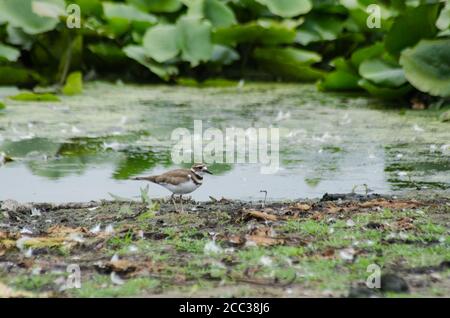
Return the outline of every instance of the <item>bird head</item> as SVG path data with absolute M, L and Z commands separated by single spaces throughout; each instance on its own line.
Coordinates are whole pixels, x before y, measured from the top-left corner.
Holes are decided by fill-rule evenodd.
M 203 175 L 205 173 L 212 174 L 208 169 L 208 168 L 205 164 L 201 163 L 197 164 L 194 164 L 191 168 L 191 170 L 195 173 L 199 175 Z

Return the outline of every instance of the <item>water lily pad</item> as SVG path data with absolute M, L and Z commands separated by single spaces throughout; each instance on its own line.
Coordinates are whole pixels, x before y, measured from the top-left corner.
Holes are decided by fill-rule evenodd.
M 401 54 L 400 63 L 404 69 L 405 75 L 408 80 L 413 86 L 422 91 L 435 95 L 445 97 L 450 97 L 450 39 L 441 39 L 439 40 L 423 40 L 414 47 L 406 50 Z
M 350 62 L 345 59 L 341 57 L 333 60 L 331 63 L 335 68 L 335 70 L 325 75 L 325 76 L 318 84 L 318 88 L 323 90 L 334 91 L 361 90 L 361 88 L 358 84 L 360 77 L 355 69 Z
M 119 18 L 124 19 L 130 21 L 136 21 L 147 22 L 153 24 L 157 22 L 157 18 L 155 16 L 140 10 L 134 6 L 121 3 L 103 2 L 103 10 L 105 15 L 108 19 Z
M 0 66 L 0 85 L 8 85 L 31 84 L 36 84 L 39 80 L 39 75 L 34 72 L 21 67 L 15 66 Z
M 15 48 L 11 46 L 5 45 L 1 43 L 0 44 L 0 62 L 2 59 L 11 62 L 16 62 L 20 55 L 20 51 Z
M 446 6 L 442 9 L 439 16 L 437 21 L 436 22 L 436 27 L 441 30 L 446 30 L 450 28 L 450 2 L 447 2 Z
M 0 3 L 0 7 L 1 17 L 11 25 L 15 27 L 19 27 L 29 34 L 36 34 L 48 31 L 53 30 L 59 22 L 58 18 L 45 16 L 41 16 L 33 10 L 33 0 L 2 0 Z M 41 0 L 42 3 L 48 3 L 64 10 L 65 4 L 64 0 Z
M 360 77 L 356 74 L 347 71 L 337 70 L 326 75 L 325 77 L 318 85 L 319 88 L 324 90 L 333 91 L 361 90 L 358 84 Z
M 284 24 L 270 20 L 259 20 L 243 24 L 234 25 L 226 28 L 220 28 L 214 31 L 212 35 L 213 42 L 215 43 L 232 46 L 241 43 L 258 43 L 270 45 L 294 43 L 297 34 L 295 29 Z
M 415 8 L 409 8 L 397 18 L 395 20 L 390 30 L 385 38 L 385 44 L 386 50 L 392 54 L 396 55 L 400 54 L 402 50 L 408 47 L 413 46 L 423 38 L 433 37 L 437 33 L 437 29 L 435 25 L 440 4 L 428 4 L 426 5 L 422 5 Z
M 126 1 L 142 9 L 143 10 L 153 12 L 175 12 L 182 8 L 182 2 L 179 0 L 128 0 Z
M 103 8 L 102 4 L 100 0 L 71 0 L 70 3 L 72 3 L 77 4 L 80 8 L 80 12 L 82 16 L 89 17 L 95 16 L 96 17 L 100 17 L 103 13 Z
M 118 45 L 110 43 L 104 43 L 100 42 L 102 43 L 89 44 L 87 47 L 89 51 L 101 59 L 101 61 L 106 63 L 115 64 L 123 62 L 128 58 Z
M 235 17 L 234 12 L 224 3 L 218 0 L 205 0 L 204 10 L 206 18 L 211 21 L 214 27 L 227 27 L 236 23 L 237 21 Z
M 308 13 L 312 8 L 312 4 L 310 0 L 255 0 L 262 4 L 267 6 L 270 11 L 271 12 L 276 15 L 287 18 L 294 17 L 299 15 Z
M 167 80 L 173 75 L 177 75 L 178 71 L 177 67 L 172 65 L 159 64 L 146 55 L 146 50 L 143 46 L 129 45 L 123 49 L 124 53 L 130 58 L 136 61 L 142 65 L 146 67 L 153 73 L 165 80 Z
M 305 22 L 299 27 L 296 39 L 296 43 L 297 42 L 303 45 L 308 45 L 309 43 L 321 41 L 329 41 L 337 39 L 343 28 L 344 24 L 342 20 L 337 17 L 329 15 L 326 16 L 322 15 L 311 15 L 313 14 L 307 16 Z
M 177 44 L 181 51 L 182 59 L 191 63 L 191 66 L 197 66 L 200 62 L 209 60 L 212 54 L 211 31 L 211 25 L 209 22 L 200 20 L 201 19 L 186 17 L 181 17 L 177 23 Z
M 361 48 L 352 53 L 351 60 L 352 64 L 357 68 L 359 68 L 360 64 L 365 60 L 370 59 L 381 56 L 384 52 L 385 51 L 384 44 L 380 42 L 378 42 L 374 44 L 366 47 Z
M 14 96 L 9 97 L 10 99 L 18 101 L 48 101 L 57 102 L 61 100 L 58 97 L 54 95 L 49 93 L 39 94 L 31 92 L 24 92 L 18 94 Z
M 213 50 L 211 58 L 211 62 L 212 62 L 224 65 L 229 65 L 233 63 L 235 61 L 239 60 L 239 53 L 233 49 L 229 47 L 220 45 L 213 45 Z
M 323 78 L 324 72 L 310 67 L 311 64 L 321 61 L 321 56 L 314 52 L 292 48 L 258 48 L 254 51 L 253 56 L 263 68 L 269 70 L 272 74 L 276 74 L 280 76 L 305 81 L 311 81 Z
M 377 33 L 381 30 L 384 31 L 389 29 L 391 24 L 390 18 L 394 15 L 391 8 L 386 6 L 382 3 L 378 2 L 363 0 L 340 0 L 339 3 L 347 9 L 348 19 L 346 23 L 346 28 L 351 30 L 354 32 L 365 32 Z M 369 16 L 370 12 L 367 10 L 371 4 L 377 4 L 377 8 L 380 9 L 381 16 L 379 16 L 380 20 L 379 28 L 377 27 L 371 28 L 367 22 L 369 21 L 374 22 Z
M 177 29 L 175 25 L 157 25 L 147 30 L 145 34 L 143 40 L 143 46 L 146 50 L 146 54 L 152 58 L 156 61 L 161 63 L 173 58 L 178 55 L 180 50 L 177 41 Z
M 81 94 L 83 89 L 83 85 L 82 74 L 81 72 L 72 72 L 67 78 L 66 83 L 62 90 L 62 92 L 66 95 L 72 95 Z
M 198 0 L 196 1 L 187 1 L 186 3 L 189 7 L 188 16 L 192 17 L 203 18 L 208 19 L 214 27 L 227 27 L 236 23 L 237 21 L 233 11 L 223 2 L 218 0 Z
M 365 79 L 361 79 L 358 84 L 372 95 L 384 99 L 398 99 L 404 96 L 412 90 L 412 86 L 408 84 L 398 88 L 394 88 L 378 86 L 375 84 Z
M 13 25 L 8 24 L 6 28 L 7 34 L 7 42 L 14 45 L 22 47 L 24 49 L 29 50 L 36 39 L 32 36 L 24 32 L 21 28 L 15 27 L 11 26 Z
M 361 76 L 377 85 L 389 87 L 398 87 L 403 85 L 407 82 L 402 68 L 379 58 L 372 59 L 366 60 L 360 64 L 359 73 Z

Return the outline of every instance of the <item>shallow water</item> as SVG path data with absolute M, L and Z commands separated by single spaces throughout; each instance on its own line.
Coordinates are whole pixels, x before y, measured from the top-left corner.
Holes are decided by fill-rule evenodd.
M 223 130 L 232 127 L 280 127 L 280 170 L 274 174 L 261 174 L 259 164 L 214 164 L 211 168 L 215 175 L 206 177 L 205 184 L 191 195 L 196 200 L 207 200 L 210 196 L 237 199 L 260 199 L 264 197 L 260 190 L 267 190 L 269 199 L 289 199 L 321 196 L 326 192 L 349 192 L 357 186 L 356 191 L 365 192 L 364 183 L 373 191 L 388 194 L 423 189 L 431 189 L 448 194 L 450 186 L 450 125 L 439 121 L 436 114 L 430 111 L 416 111 L 393 109 L 377 100 L 318 92 L 313 85 L 283 84 L 246 84 L 242 87 L 202 88 L 171 86 L 153 86 L 117 85 L 98 82 L 87 84 L 83 96 L 63 97 L 60 103 L 17 102 L 7 101 L 7 109 L 0 111 L 0 150 L 16 160 L 0 167 L 0 200 L 11 199 L 22 201 L 85 201 L 111 197 L 109 193 L 126 198 L 137 198 L 146 183 L 127 180 L 132 176 L 159 173 L 177 166 L 172 164 L 171 150 L 175 142 L 170 140 L 174 128 L 185 127 L 192 131 L 195 120 L 202 120 L 204 128 L 213 127 Z M 166 189 L 153 184 L 149 186 L 149 197 L 160 197 L 170 194 Z M 12 94 L 12 90 L 2 88 L 0 96 Z

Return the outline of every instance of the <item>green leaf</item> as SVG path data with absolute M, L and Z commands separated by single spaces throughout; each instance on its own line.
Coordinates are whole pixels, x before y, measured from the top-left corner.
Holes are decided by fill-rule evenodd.
M 214 27 L 227 27 L 234 24 L 237 22 L 234 14 L 232 10 L 224 3 L 218 0 L 204 0 L 204 4 L 203 9 L 205 19 L 206 18 L 211 22 Z
M 253 53 L 253 57 L 256 59 L 260 66 L 271 72 L 273 74 L 288 78 L 292 78 L 303 81 L 312 81 L 323 77 L 324 73 L 309 66 L 312 64 L 321 61 L 320 55 L 309 51 L 292 48 L 257 48 Z
M 348 24 L 357 28 L 354 31 L 378 33 L 381 30 L 377 28 L 369 28 L 368 24 L 369 14 L 368 10 L 369 5 L 373 4 L 377 4 L 381 14 L 380 19 L 381 17 L 380 26 L 382 31 L 389 30 L 391 23 L 390 19 L 396 14 L 395 10 L 392 10 L 379 2 L 375 2 L 372 0 L 340 0 L 341 5 L 348 9 L 349 17 Z
M 335 68 L 335 70 L 325 75 L 324 79 L 318 83 L 318 88 L 323 90 L 336 91 L 361 90 L 361 88 L 358 84 L 360 77 L 354 68 L 350 63 L 342 57 L 335 58 L 331 63 Z
M 108 19 L 108 23 L 105 27 L 106 32 L 112 34 L 112 38 L 117 38 L 129 31 L 131 21 L 128 20 L 124 18 L 114 17 L 112 17 Z
M 39 16 L 43 17 L 47 17 L 51 18 L 58 19 L 58 18 L 66 15 L 65 10 L 65 5 L 64 1 L 54 0 L 33 0 L 32 3 L 32 11 Z
M 412 90 L 412 86 L 408 84 L 398 88 L 391 88 L 378 86 L 365 79 L 361 79 L 358 84 L 372 95 L 379 98 L 388 99 L 398 99 L 404 96 Z
M 394 55 L 399 55 L 403 49 L 413 46 L 423 38 L 428 38 L 433 37 L 437 34 L 436 22 L 439 6 L 439 4 L 430 4 L 428 5 L 422 5 L 415 8 L 408 8 L 403 14 L 396 18 L 390 30 L 385 38 L 385 47 L 388 52 Z
M 134 45 L 130 45 L 123 49 L 124 53 L 130 58 L 136 61 L 142 65 L 146 67 L 153 73 L 165 80 L 169 80 L 170 77 L 177 74 L 179 70 L 175 66 L 160 64 L 150 59 L 146 54 L 146 49 L 143 47 Z
M 441 10 L 438 20 L 436 22 L 436 27 L 441 30 L 446 30 L 450 28 L 450 2 L 447 2 L 446 6 Z
M 15 27 L 11 26 L 13 25 L 8 24 L 6 29 L 7 33 L 7 42 L 14 45 L 19 46 L 21 46 L 23 49 L 30 50 L 31 47 L 35 39 L 34 37 L 24 32 L 21 28 Z
M 366 60 L 360 64 L 359 70 L 359 74 L 364 78 L 380 86 L 395 88 L 403 85 L 407 82 L 402 68 L 401 67 L 385 61 L 379 58 L 375 58 Z
M 438 40 L 422 40 L 413 48 L 407 49 L 401 54 L 400 65 L 403 66 L 406 77 L 411 84 L 422 92 L 426 92 L 432 95 L 446 97 L 450 97 L 450 39 L 440 39 Z
M 6 105 L 2 102 L 0 102 L 0 110 L 4 109 L 5 107 L 6 109 Z
M 191 63 L 191 66 L 197 66 L 200 62 L 209 60 L 212 54 L 211 31 L 211 25 L 209 22 L 194 18 L 186 17 L 181 17 L 177 23 L 177 42 L 182 54 L 182 59 Z
M 80 12 L 82 16 L 89 17 L 93 16 L 98 18 L 102 16 L 103 12 L 103 8 L 102 3 L 98 0 L 70 0 L 70 4 L 71 3 L 77 4 L 80 8 Z
M 142 10 L 147 11 L 158 13 L 165 12 L 175 12 L 181 9 L 183 3 L 179 0 L 128 0 L 126 1 L 138 7 Z
M 378 42 L 374 44 L 366 47 L 361 48 L 353 52 L 351 56 L 351 61 L 354 67 L 359 68 L 360 65 L 364 60 L 373 58 L 381 56 L 384 52 L 385 51 L 384 44 L 380 42 Z
M 342 14 L 344 15 L 348 13 L 347 9 L 343 6 L 341 5 L 340 0 L 327 0 L 323 1 L 312 1 L 313 5 L 313 11 L 334 14 Z
M 101 42 L 99 43 L 91 44 L 87 46 L 88 50 L 98 57 L 103 61 L 110 64 L 116 64 L 124 62 L 124 60 L 127 60 L 127 57 L 120 47 L 115 44 L 109 43 L 105 43 Z
M 361 77 L 350 72 L 340 70 L 336 70 L 326 75 L 324 79 L 318 84 L 319 89 L 331 91 L 338 91 L 357 90 L 361 89 L 358 83 Z
M 1 19 L 3 19 L 13 26 L 22 28 L 27 34 L 36 34 L 46 32 L 54 29 L 59 22 L 58 18 L 41 16 L 33 11 L 33 0 L 0 0 L 0 13 Z M 64 0 L 41 0 L 38 2 L 49 3 L 64 10 L 65 6 Z M 36 10 L 42 13 L 41 10 Z
M 161 63 L 171 59 L 178 55 L 180 49 L 177 41 L 178 31 L 176 25 L 157 25 L 153 27 L 148 29 L 144 36 L 143 41 L 143 45 L 146 51 L 146 55 L 151 57 L 156 61 Z
M 0 85 L 26 85 L 24 84 L 30 85 L 35 84 L 40 81 L 39 75 L 34 72 L 21 67 L 15 66 L 4 66 L 0 65 Z
M 20 101 L 48 101 L 57 102 L 61 100 L 58 97 L 54 95 L 49 93 L 39 94 L 31 92 L 23 92 L 13 96 L 8 97 L 13 100 Z
M 233 49 L 232 48 L 220 45 L 213 45 L 213 50 L 211 60 L 211 62 L 216 63 L 223 65 L 229 65 L 233 63 L 235 61 L 239 60 L 239 56 L 238 52 Z
M 226 28 L 220 28 L 214 31 L 212 37 L 214 43 L 216 43 L 231 46 L 241 43 L 258 43 L 270 45 L 294 43 L 296 36 L 296 30 L 293 28 L 278 22 L 270 20 L 258 20 L 243 24 L 234 25 Z
M 128 21 L 146 22 L 150 24 L 153 24 L 157 22 L 157 18 L 155 16 L 142 11 L 135 7 L 134 6 L 121 3 L 103 2 L 103 9 L 105 17 L 109 19 L 119 18 L 124 19 Z
M 67 78 L 65 86 L 63 87 L 62 92 L 66 95 L 72 95 L 81 94 L 83 89 L 83 85 L 82 74 L 81 72 L 71 72 Z
M 282 61 L 285 59 L 296 64 L 310 65 L 314 63 L 320 62 L 322 58 L 320 55 L 314 52 L 300 49 L 293 48 L 287 47 L 289 48 L 257 48 L 255 51 L 256 56 L 268 56 L 272 55 L 273 59 L 276 60 Z
M 299 27 L 297 35 L 296 42 L 297 42 L 303 45 L 307 45 L 312 42 L 329 41 L 337 39 L 343 28 L 344 24 L 342 20 L 334 16 L 329 15 L 325 16 L 314 14 L 307 16 L 305 22 Z
M 299 15 L 308 13 L 312 8 L 312 4 L 310 0 L 255 0 L 262 4 L 267 6 L 271 13 L 283 17 L 287 18 L 294 17 Z
M 0 61 L 3 59 L 10 62 L 14 62 L 17 61 L 20 55 L 20 51 L 13 47 L 5 45 L 1 43 L 0 44 Z

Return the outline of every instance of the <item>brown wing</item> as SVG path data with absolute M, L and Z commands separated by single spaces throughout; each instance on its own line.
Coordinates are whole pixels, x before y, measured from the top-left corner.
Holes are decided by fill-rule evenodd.
M 191 171 L 187 169 L 176 169 L 159 175 L 143 177 L 137 177 L 133 179 L 136 180 L 144 180 L 152 182 L 159 184 L 164 183 L 168 183 L 177 184 L 182 183 L 188 180 L 188 175 L 189 175 Z
M 166 183 L 179 184 L 187 181 L 191 172 L 190 170 L 186 169 L 177 169 L 162 174 L 156 177 L 154 182 L 159 183 Z

